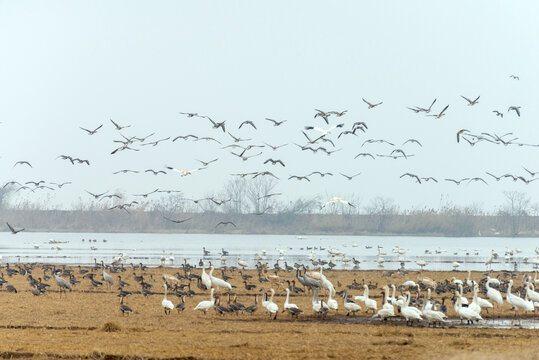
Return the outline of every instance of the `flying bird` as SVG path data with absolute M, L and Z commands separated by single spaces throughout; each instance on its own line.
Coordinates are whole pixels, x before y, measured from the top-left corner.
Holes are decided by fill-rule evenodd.
M 167 169 L 172 170 L 173 170 L 180 173 L 182 177 L 190 175 L 194 172 L 204 169 L 206 169 L 206 167 L 199 168 L 191 170 L 185 170 L 177 168 L 169 167 L 170 166 L 165 166 Z
M 306 180 L 310 182 L 310 179 L 306 176 L 302 176 L 293 175 L 289 176 L 288 180 L 292 179 L 293 178 L 297 179 L 298 180 Z
M 400 176 L 400 178 L 403 178 L 405 176 L 412 177 L 410 178 L 415 178 L 416 181 L 420 184 L 421 184 L 421 179 L 417 175 L 410 173 L 405 173 Z
M 166 138 L 160 139 L 155 141 L 141 144 L 141 146 L 146 146 L 151 145 L 155 147 L 156 146 L 160 143 L 162 142 L 170 139 L 170 137 L 168 137 Z
M 226 132 L 225 125 L 225 121 L 220 122 L 216 122 L 209 117 L 207 116 L 204 117 L 207 118 L 213 124 L 213 128 L 216 129 L 217 129 L 221 128 L 223 132 Z
M 178 220 L 173 219 L 163 216 L 163 218 L 171 222 L 178 224 L 185 222 L 189 220 L 191 220 L 191 218 L 182 219 L 178 219 Z
M 464 134 L 465 132 L 469 132 L 470 131 L 466 129 L 463 129 L 459 130 L 456 134 L 457 142 L 458 144 L 460 140 L 460 136 Z
M 81 127 L 79 128 L 87 132 L 89 136 L 90 135 L 93 135 L 104 125 L 102 124 L 93 130 L 91 130 Z
M 510 75 L 509 77 L 516 80 L 519 80 L 519 76 L 514 75 Z
M 369 102 L 363 98 L 362 97 L 363 102 L 364 102 L 368 105 L 368 109 L 371 109 L 382 104 L 383 102 L 378 103 L 374 104 L 373 104 Z
M 361 175 L 361 172 L 350 176 L 342 173 L 340 173 L 342 176 L 349 180 L 351 180 L 355 177 Z
M 511 106 L 509 107 L 507 112 L 508 112 L 512 110 L 514 110 L 517 114 L 519 118 L 520 116 L 520 110 L 521 106 Z
M 444 180 L 449 182 L 453 182 L 457 185 L 461 185 L 459 184 L 464 181 L 469 180 L 469 178 L 463 178 L 459 180 L 448 178 L 444 179 Z
M 373 159 L 375 159 L 375 158 L 372 154 L 368 153 L 361 153 L 357 154 L 354 158 L 355 159 L 361 156 L 361 157 L 365 157 L 369 156 Z
M 403 144 L 404 145 L 407 143 L 417 143 L 421 148 L 422 146 L 422 145 L 418 140 L 414 139 L 410 139 L 406 140 Z
M 109 191 L 103 192 L 105 193 L 97 194 L 93 193 L 86 190 L 84 191 L 86 192 L 92 196 L 96 199 L 100 199 L 98 198 L 106 194 Z
M 339 202 L 350 206 L 355 208 L 355 206 L 345 199 L 341 197 L 334 197 L 330 199 L 321 207 L 324 208 L 327 204 Z
M 222 221 L 218 223 L 215 225 L 215 229 L 216 228 L 221 225 L 227 226 L 225 225 L 231 225 L 235 227 L 236 228 L 237 226 L 231 221 Z
M 26 229 L 24 229 L 24 228 L 16 230 L 7 222 L 6 223 L 12 234 L 16 234 Z
M 274 146 L 270 144 L 266 143 L 263 143 L 272 149 L 274 151 L 280 148 L 280 147 L 284 147 L 285 146 L 289 144 L 285 144 Z
M 152 191 L 147 193 L 141 194 L 135 194 L 132 196 L 139 196 L 145 198 L 146 198 L 150 195 L 159 191 L 159 189 L 156 189 Z
M 445 112 L 449 106 L 448 104 L 439 114 L 427 115 L 428 116 L 432 116 L 436 118 L 436 119 L 440 119 L 441 117 L 445 115 Z
M 502 117 L 502 119 L 504 114 L 501 112 L 497 110 L 496 110 L 491 111 L 497 115 L 495 116 Z
M 475 181 L 475 182 L 480 181 L 486 184 L 487 186 L 488 184 L 483 178 L 479 177 L 473 177 L 475 178 L 470 178 L 468 181 L 469 184 L 470 182 Z
M 121 130 L 125 128 L 131 127 L 131 125 L 122 126 L 115 122 L 111 119 L 110 120 L 117 130 Z
M 18 161 L 12 166 L 14 167 L 19 164 L 24 165 L 28 165 L 31 169 L 32 167 L 32 165 L 27 161 Z
M 245 121 L 244 121 L 239 125 L 238 129 L 239 129 L 244 125 L 248 125 L 252 126 L 255 130 L 257 129 L 254 123 L 252 122 L 254 121 L 247 120 Z
M 195 140 L 199 138 L 198 136 L 191 134 L 187 134 L 189 135 L 180 135 L 175 137 L 172 141 L 174 142 L 179 139 L 188 140 L 190 138 L 194 138 Z
M 268 163 L 269 162 L 273 163 L 271 164 L 274 165 L 279 164 L 284 167 L 285 167 L 285 164 L 280 160 L 279 159 L 275 160 L 271 158 L 270 158 L 265 161 L 264 160 L 264 164 Z
M 215 159 L 208 161 L 204 161 L 196 159 L 195 160 L 199 162 L 205 167 L 206 167 L 210 164 L 218 160 L 218 158 L 215 158 Z
M 143 172 L 147 173 L 145 172 L 150 172 L 154 175 L 157 175 L 162 173 L 163 174 L 168 174 L 164 171 L 162 170 L 158 170 L 148 169 Z
M 72 184 L 72 182 L 68 182 L 60 183 L 51 182 L 52 185 L 56 185 L 59 189 L 66 185 L 71 184 Z
M 285 122 L 287 122 L 287 120 L 278 121 L 273 119 L 267 118 L 264 119 L 271 122 L 275 125 L 273 126 L 279 126 L 283 124 Z
M 273 194 L 269 194 L 258 197 L 257 200 L 260 200 L 264 198 L 268 198 L 270 197 L 282 195 L 282 193 L 271 193 Z
M 480 97 L 479 95 L 476 99 L 473 100 L 473 101 L 468 98 L 461 95 L 461 97 L 467 101 L 468 102 L 468 106 L 472 106 L 478 103 L 478 101 Z
M 305 130 L 315 130 L 320 132 L 324 136 L 330 134 L 332 130 L 333 130 L 336 128 L 341 128 L 344 126 L 344 122 L 340 124 L 334 125 L 334 126 L 328 129 L 323 129 L 318 127 L 310 126 L 304 126 Z

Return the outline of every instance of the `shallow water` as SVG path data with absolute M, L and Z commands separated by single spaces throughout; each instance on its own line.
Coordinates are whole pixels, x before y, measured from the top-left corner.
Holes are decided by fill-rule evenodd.
M 224 257 L 227 265 L 237 265 L 238 256 L 252 267 L 259 260 L 273 265 L 277 260 L 282 267 L 285 261 L 290 265 L 296 263 L 309 263 L 311 258 L 334 261 L 337 269 L 397 269 L 403 266 L 408 269 L 418 269 L 416 262 L 418 256 L 427 263 L 425 270 L 452 270 L 454 261 L 461 263 L 457 270 L 486 270 L 485 262 L 493 249 L 501 256 L 491 264 L 493 270 L 520 270 L 528 271 L 535 268 L 533 261 L 537 255 L 534 250 L 539 244 L 539 240 L 532 238 L 457 238 L 378 236 L 370 237 L 346 236 L 251 235 L 177 234 L 81 233 L 20 233 L 16 235 L 0 232 L 0 254 L 2 262 L 39 262 L 69 264 L 90 264 L 97 261 L 111 262 L 114 257 L 122 253 L 129 257 L 125 263 L 142 263 L 155 266 L 160 265 L 164 249 L 167 258 L 174 257 L 166 263 L 179 266 L 185 261 L 193 263 L 203 259 L 221 264 L 221 249 L 228 251 L 229 255 Z M 353 261 L 345 262 L 342 256 L 330 256 L 329 249 L 344 253 L 345 258 L 359 260 L 360 264 L 354 267 Z M 514 257 L 504 259 L 505 250 L 519 248 L 521 253 L 514 252 Z M 400 255 L 392 251 L 397 247 L 405 249 L 405 253 Z M 378 245 L 384 262 L 380 266 L 378 262 Z M 210 252 L 204 257 L 203 248 Z M 432 253 L 426 254 L 426 249 Z
M 259 259 L 272 265 L 278 260 L 280 264 L 309 263 L 311 258 L 334 261 L 337 269 L 355 269 L 352 261 L 345 263 L 342 256 L 331 257 L 328 250 L 332 248 L 343 253 L 345 258 L 360 260 L 359 269 L 380 269 L 377 254 L 379 245 L 384 269 L 396 269 L 402 266 L 408 269 L 418 269 L 417 256 L 429 263 L 424 269 L 437 271 L 452 270 L 454 261 L 461 263 L 457 270 L 486 270 L 485 262 L 493 250 L 501 256 L 492 265 L 493 270 L 520 270 L 529 271 L 536 267 L 532 262 L 537 255 L 534 250 L 539 244 L 539 240 L 534 238 L 460 238 L 383 236 L 377 237 L 342 236 L 250 235 L 194 234 L 110 233 L 20 233 L 15 235 L 3 231 L 0 235 L 0 254 L 2 262 L 38 262 L 72 264 L 90 264 L 97 261 L 111 262 L 114 257 L 122 253 L 130 257 L 125 263 L 142 263 L 155 266 L 160 264 L 164 249 L 167 257 L 173 257 L 175 261 L 166 263 L 178 266 L 185 261 L 193 263 L 203 259 L 221 264 L 221 249 L 228 251 L 229 255 L 225 257 L 227 265 L 237 265 L 238 256 L 252 267 Z M 504 259 L 505 250 L 519 248 L 521 253 L 514 252 L 514 257 Z M 400 255 L 391 251 L 397 246 L 405 249 L 405 254 Z M 203 257 L 203 247 L 211 253 Z M 50 243 L 51 239 L 59 243 Z M 426 249 L 432 254 L 425 254 Z

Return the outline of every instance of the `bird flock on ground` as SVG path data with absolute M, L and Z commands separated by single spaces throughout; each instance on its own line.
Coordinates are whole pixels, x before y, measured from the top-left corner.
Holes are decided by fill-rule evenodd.
M 239 258 L 236 266 L 223 266 L 217 270 L 210 262 L 208 269 L 204 260 L 193 266 L 185 260 L 180 268 L 161 267 L 162 273 L 161 278 L 155 278 L 144 264 L 125 264 L 125 259 L 118 258 L 108 265 L 95 259 L 94 267 L 69 267 L 44 264 L 5 264 L 0 273 L 0 288 L 9 293 L 20 292 L 9 282 L 12 277 L 25 276 L 32 295 L 43 296 L 56 291 L 60 298 L 69 296 L 68 292 L 76 291 L 83 281 L 94 289 L 102 288 L 109 292 L 117 291 L 120 299 L 119 309 L 123 315 L 129 315 L 145 309 L 133 309 L 126 303 L 129 296 L 143 296 L 152 299 L 163 294 L 161 305 L 165 315 L 170 315 L 172 311 L 199 311 L 205 315 L 210 311 L 222 316 L 233 314 L 251 314 L 258 311 L 266 313 L 269 318 L 276 319 L 280 313 L 288 312 L 290 320 L 301 316 L 325 319 L 329 316 L 351 316 L 370 313 L 370 322 L 383 321 L 400 318 L 408 325 L 423 323 L 429 326 L 444 326 L 448 321 L 448 307 L 451 300 L 455 316 L 470 325 L 493 316 L 505 302 L 511 305 L 514 311 L 515 321 L 520 322 L 520 313 L 539 311 L 539 292 L 534 291 L 539 282 L 536 271 L 534 276 L 504 271 L 494 277 L 492 272 L 484 273 L 479 280 L 472 279 L 472 273 L 468 270 L 466 279 L 450 278 L 439 282 L 423 275 L 422 271 L 410 272 L 403 269 L 382 272 L 383 279 L 387 279 L 387 284 L 383 285 L 364 280 L 360 283 L 355 280 L 349 284 L 333 283 L 330 279 L 338 274 L 324 261 L 313 262 L 314 268 L 301 264 L 279 266 L 278 261 L 271 270 L 266 263 L 257 262 L 254 268 L 255 272 L 246 270 L 248 263 Z M 292 302 L 291 296 L 311 298 L 312 308 L 301 308 Z M 205 300 L 191 303 L 188 299 L 196 295 L 208 296 Z M 243 304 L 238 300 L 240 296 L 251 303 Z M 381 290 L 381 296 L 372 296 L 373 292 Z M 280 295 L 285 301 L 277 301 L 275 295 Z M 520 287 L 516 285 L 520 276 L 522 276 Z M 158 300 L 152 300 L 155 306 L 159 306 Z M 164 293 L 158 290 L 162 286 Z M 220 271 L 220 278 L 215 272 Z

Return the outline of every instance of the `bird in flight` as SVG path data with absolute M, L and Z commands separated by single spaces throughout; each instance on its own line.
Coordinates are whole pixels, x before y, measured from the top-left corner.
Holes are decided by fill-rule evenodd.
M 248 125 L 252 126 L 255 130 L 257 129 L 254 123 L 252 122 L 254 121 L 247 120 L 245 121 L 244 121 L 239 125 L 238 129 L 239 129 L 244 125 Z
M 251 138 L 247 139 L 243 139 L 239 137 L 237 137 L 233 135 L 229 132 L 227 131 L 228 134 L 233 138 L 234 142 L 240 142 L 253 140 Z
M 536 174 L 539 174 L 539 172 L 537 172 L 531 171 L 527 169 L 524 167 L 522 168 L 527 172 L 533 177 L 535 177 Z
M 333 130 L 336 128 L 342 128 L 344 125 L 344 123 L 339 124 L 335 125 L 328 129 L 323 129 L 318 127 L 310 126 L 304 126 L 305 130 L 314 130 L 318 131 L 323 134 L 321 135 L 324 136 L 330 134 L 332 130 Z
M 225 125 L 225 121 L 220 122 L 216 122 L 212 120 L 209 116 L 203 116 L 206 118 L 213 124 L 213 128 L 217 129 L 220 128 L 221 128 L 223 132 L 226 132 Z
M 32 165 L 27 161 L 18 161 L 14 164 L 13 168 L 14 167 L 19 164 L 24 165 L 22 164 L 28 165 L 31 169 L 32 167 Z
M 154 147 L 158 145 L 159 143 L 170 139 L 170 137 L 168 137 L 166 138 L 160 139 L 155 141 L 141 144 L 141 146 L 145 146 L 150 145 L 154 146 Z
M 231 225 L 235 227 L 236 228 L 237 226 L 231 221 L 222 221 L 218 223 L 215 225 L 215 229 L 216 228 L 221 225 L 227 226 L 225 225 Z
M 152 191 L 147 193 L 141 194 L 135 194 L 132 196 L 139 196 L 145 198 L 146 198 L 150 195 L 159 191 L 159 189 L 156 189 Z
M 268 163 L 269 162 L 273 163 L 271 164 L 274 165 L 279 164 L 284 167 L 285 167 L 285 164 L 280 160 L 279 159 L 275 160 L 271 158 L 270 158 L 265 161 L 264 160 L 264 164 Z
M 476 99 L 473 100 L 473 101 L 468 98 L 461 95 L 461 97 L 467 101 L 468 102 L 468 106 L 472 106 L 478 103 L 478 101 L 480 97 L 479 95 Z
M 273 126 L 279 126 L 283 124 L 285 122 L 287 122 L 287 120 L 278 121 L 273 119 L 267 118 L 264 119 L 271 122 L 275 125 Z
M 460 140 L 460 136 L 464 134 L 465 132 L 469 132 L 470 131 L 466 129 L 462 129 L 460 130 L 456 133 L 457 141 L 458 144 Z
M 179 219 L 177 220 L 166 217 L 163 214 L 163 218 L 171 222 L 178 224 L 185 222 L 189 220 L 191 220 L 191 218 L 181 219 Z
M 102 124 L 93 130 L 91 130 L 81 127 L 79 128 L 87 132 L 89 136 L 90 135 L 93 135 L 104 125 Z
M 339 202 L 350 206 L 355 208 L 355 206 L 345 199 L 341 197 L 334 197 L 330 199 L 321 207 L 323 208 L 328 204 L 332 203 L 336 203 Z
M 103 192 L 105 193 L 97 194 L 93 193 L 86 190 L 85 191 L 96 199 L 100 199 L 98 198 L 106 194 L 109 191 Z
M 192 138 L 196 139 L 195 140 L 199 138 L 198 136 L 191 134 L 187 134 L 189 135 L 180 135 L 175 137 L 172 141 L 174 142 L 179 139 L 187 140 L 192 137 Z
M 126 173 L 139 173 L 139 171 L 135 170 L 124 169 L 117 171 L 113 172 L 113 174 Z
M 438 114 L 426 115 L 428 116 L 432 116 L 438 119 L 439 119 L 446 114 L 445 113 L 445 112 L 449 106 L 449 104 Z
M 114 126 L 115 126 L 116 130 L 121 130 L 125 128 L 131 127 L 131 125 L 122 126 L 115 122 L 111 119 L 110 120 Z
M 340 173 L 342 176 L 349 180 L 351 180 L 355 177 L 361 175 L 361 172 L 350 176 L 342 173 Z
M 196 161 L 200 162 L 204 167 L 206 167 L 210 164 L 218 160 L 218 158 L 215 158 L 215 159 L 208 161 L 204 161 L 196 159 Z
M 363 98 L 362 97 L 363 102 L 364 102 L 368 105 L 368 109 L 371 109 L 382 104 L 384 102 L 377 103 L 375 104 L 371 103 Z
M 432 108 L 432 107 L 437 100 L 436 97 L 434 100 L 429 107 L 430 108 L 423 108 L 417 107 L 415 108 L 419 111 L 417 111 L 413 109 L 409 108 L 410 109 L 416 111 L 414 112 L 418 112 L 422 111 L 426 113 L 426 114 L 430 113 L 430 112 Z
M 280 148 L 281 147 L 283 147 L 289 144 L 285 143 L 287 144 L 285 144 L 274 146 L 270 144 L 266 143 L 263 143 L 272 149 L 274 151 Z
M 257 200 L 260 200 L 264 198 L 268 198 L 270 197 L 282 195 L 282 193 L 273 193 L 265 195 L 264 195 L 257 198 Z
M 407 143 L 417 143 L 421 148 L 422 146 L 422 145 L 418 140 L 414 139 L 410 139 L 406 140 L 403 144 L 404 145 Z
M 66 185 L 71 184 L 71 182 L 58 183 L 52 182 L 51 183 L 52 185 L 56 185 L 59 189 Z
M 16 234 L 26 229 L 23 229 L 25 228 L 19 229 L 17 230 L 12 227 L 7 221 L 6 224 L 10 230 L 12 234 Z
M 143 172 L 150 172 L 154 174 L 152 175 L 157 175 L 163 173 L 161 174 L 166 174 L 166 172 L 162 170 L 157 170 L 157 171 L 152 169 L 148 169 Z
M 182 177 L 190 175 L 194 172 L 207 168 L 205 167 L 199 168 L 191 170 L 185 170 L 177 168 L 169 167 L 170 166 L 165 166 L 167 169 L 172 170 L 173 170 L 180 173 Z
M 369 156 L 373 159 L 375 159 L 375 158 L 372 154 L 368 153 L 361 153 L 357 154 L 354 158 L 355 159 L 361 156 L 361 157 L 365 157 Z
M 361 146 L 362 148 L 365 144 L 370 143 L 386 143 L 391 146 L 394 146 L 394 144 L 388 141 L 381 139 L 368 139 L 363 142 Z
M 486 184 L 487 186 L 488 184 L 483 178 L 479 177 L 475 177 L 473 178 L 468 179 L 468 183 L 472 182 L 473 181 L 478 182 L 476 181 L 480 181 Z
M 496 110 L 491 111 L 496 114 L 496 116 L 504 118 L 503 117 L 503 113 L 497 110 Z
M 417 175 L 409 173 L 405 173 L 400 176 L 400 178 L 404 178 L 402 177 L 407 176 L 413 178 L 420 184 L 421 184 L 421 179 Z
M 183 115 L 187 115 L 187 117 L 199 117 L 198 113 L 194 113 L 178 112 Z
M 510 110 L 514 110 L 520 118 L 520 110 L 521 106 L 511 106 L 509 107 L 507 112 L 512 111 Z
M 466 180 L 469 180 L 469 178 L 463 178 L 459 180 L 448 178 L 447 178 L 443 180 L 451 182 L 453 182 L 457 185 L 460 185 L 460 183 Z
M 288 180 L 292 179 L 293 178 L 297 179 L 298 180 L 306 180 L 310 182 L 310 179 L 306 176 L 302 176 L 293 175 L 289 176 Z
M 519 80 L 519 76 L 514 75 L 510 75 L 509 77 L 516 80 Z
M 259 172 L 254 174 L 253 179 L 259 176 L 271 176 L 277 179 L 280 179 L 272 173 L 268 171 L 262 171 L 264 172 Z

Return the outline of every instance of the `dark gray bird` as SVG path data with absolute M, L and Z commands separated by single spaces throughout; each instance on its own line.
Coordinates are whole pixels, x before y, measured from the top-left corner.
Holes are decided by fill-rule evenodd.
M 237 226 L 231 221 L 222 221 L 218 223 L 215 225 L 215 229 L 216 228 L 221 225 L 225 226 L 227 225 L 231 225 L 235 227 Z
M 253 127 L 255 129 L 257 129 L 254 123 L 252 122 L 254 121 L 247 120 L 245 121 L 244 121 L 239 125 L 238 129 L 239 129 L 244 125 L 249 125 Z
M 13 168 L 14 167 L 19 164 L 23 165 L 23 164 L 27 165 L 32 168 L 32 165 L 27 161 L 18 161 L 14 164 Z
M 277 160 L 270 158 L 265 161 L 264 160 L 264 164 L 269 163 L 267 162 L 271 162 L 272 165 L 280 164 L 281 166 L 285 167 L 285 165 L 281 160 L 277 159 Z
M 521 106 L 511 106 L 508 108 L 508 112 L 512 110 L 514 110 L 517 114 L 519 118 L 520 116 L 520 110 Z
M 404 178 L 402 177 L 407 176 L 413 178 L 420 184 L 421 184 L 421 179 L 417 175 L 410 173 L 405 173 L 400 176 L 400 178 Z
M 20 232 L 25 230 L 24 228 L 16 230 L 7 222 L 6 223 L 6 224 L 11 232 L 12 234 L 16 234 Z
M 351 176 L 341 173 L 340 174 L 344 177 L 349 180 L 351 180 L 355 177 L 361 175 L 361 171 L 360 173 L 355 174 Z
M 185 222 L 189 220 L 191 220 L 191 218 L 181 219 L 176 219 L 178 220 L 173 219 L 163 216 L 163 218 L 171 222 L 178 224 Z

